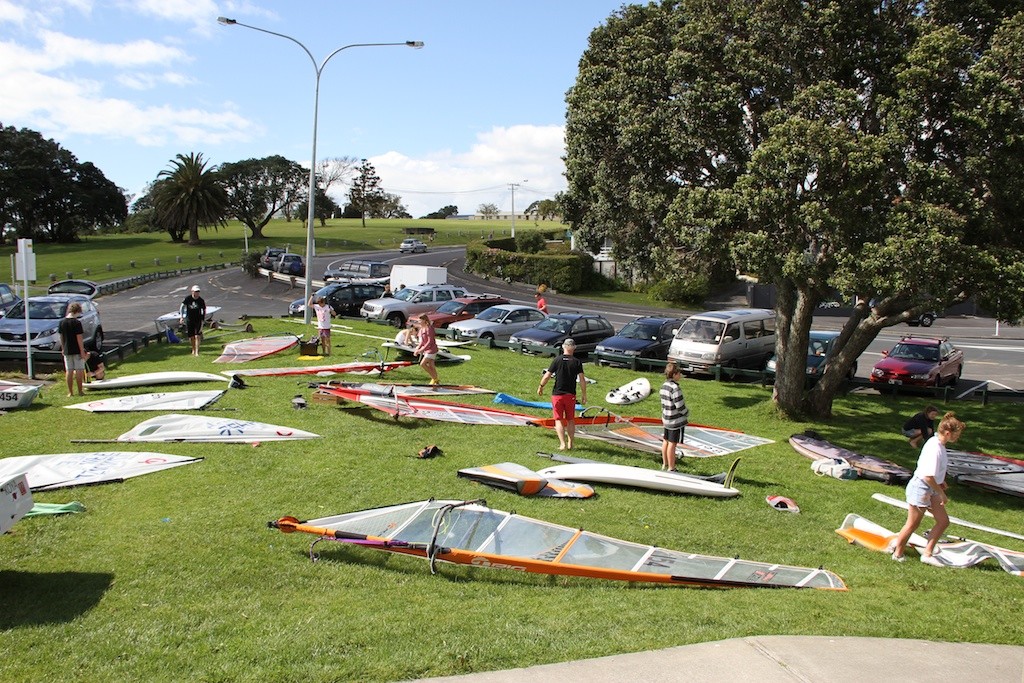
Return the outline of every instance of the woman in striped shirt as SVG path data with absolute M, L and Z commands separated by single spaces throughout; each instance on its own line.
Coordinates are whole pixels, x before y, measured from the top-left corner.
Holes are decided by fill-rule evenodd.
M 682 375 L 681 371 L 674 362 L 669 362 L 666 367 L 664 373 L 666 379 L 660 390 L 660 397 L 662 412 L 663 432 L 662 455 L 662 470 L 675 471 L 676 449 L 679 443 L 683 443 L 684 435 L 684 429 L 688 422 L 689 411 L 686 405 L 684 396 L 678 382 Z

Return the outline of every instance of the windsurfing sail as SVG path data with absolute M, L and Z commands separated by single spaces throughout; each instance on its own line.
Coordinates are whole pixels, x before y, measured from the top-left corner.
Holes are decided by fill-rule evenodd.
M 465 354 L 461 355 L 452 353 L 443 348 L 439 348 L 436 356 L 436 361 L 451 362 L 459 362 L 471 360 L 471 356 Z M 415 355 L 415 350 L 413 347 L 392 341 L 381 343 L 382 347 L 393 349 L 406 356 Z M 443 346 L 439 341 L 438 343 L 439 347 Z
M 910 470 L 895 463 L 875 456 L 858 453 L 835 445 L 814 435 L 808 434 L 796 434 L 789 439 L 789 443 L 798 453 L 814 460 L 842 458 L 847 461 L 857 472 L 858 477 L 898 485 L 906 484 L 911 478 L 913 474 Z
M 512 426 L 537 426 L 538 417 L 490 408 L 419 397 L 395 396 L 382 396 L 365 391 L 324 385 L 318 393 L 364 404 L 391 415 L 396 418 L 409 417 L 467 424 L 505 425 Z
M 34 399 L 38 396 L 40 389 L 40 385 L 16 384 L 11 384 L 5 383 L 0 386 L 0 410 L 8 410 L 25 408 L 29 407 Z
M 0 481 L 16 474 L 25 473 L 33 491 L 37 491 L 110 482 L 119 482 L 129 478 L 200 461 L 202 458 L 186 457 L 154 452 L 122 452 L 114 451 L 20 456 L 0 459 Z
M 471 385 L 442 384 L 438 385 L 407 383 L 343 382 L 332 382 L 321 385 L 357 390 L 384 396 L 398 395 L 403 396 L 429 396 L 494 394 L 494 391 L 477 386 Z
M 571 498 L 591 498 L 594 494 L 594 489 L 587 485 L 541 476 L 537 473 L 517 463 L 506 462 L 492 465 L 459 469 L 457 476 L 488 485 L 512 491 L 524 496 Z
M 192 391 L 153 393 L 117 397 L 68 405 L 64 408 L 83 410 L 89 412 L 118 412 L 170 410 L 174 411 L 187 410 L 200 410 L 214 403 L 223 396 L 226 390 L 217 390 L 213 391 Z
M 781 587 L 847 590 L 842 578 L 824 568 L 807 568 L 680 552 L 622 540 L 489 508 L 481 501 L 427 500 L 354 512 L 302 522 L 290 516 L 267 523 L 285 533 L 302 532 L 330 540 L 428 559 L 433 573 L 436 561 L 533 573 L 710 588 L 761 587 Z
M 989 559 L 995 560 L 1005 571 L 1013 575 L 1024 577 L 1024 553 L 971 540 L 960 540 L 949 542 L 940 542 L 931 556 L 943 566 L 959 568 L 971 567 Z M 887 552 L 890 544 L 896 537 L 896 533 L 858 515 L 850 513 L 835 532 L 844 537 L 851 543 L 880 552 Z M 914 533 L 909 540 L 909 545 L 920 551 L 929 543 L 924 537 Z
M 249 369 L 232 371 L 224 371 L 224 375 L 252 377 L 275 376 L 306 375 L 328 376 L 339 373 L 366 374 L 381 373 L 412 365 L 410 361 L 387 362 L 375 362 L 356 361 L 328 365 Z
M 1024 461 L 1004 456 L 996 456 L 980 453 L 972 453 L 954 450 L 948 450 L 948 472 L 957 482 L 976 488 L 1003 494 L 1024 497 Z
M 949 516 L 949 521 L 953 524 L 1008 537 L 1020 540 L 1024 540 L 1024 535 L 1001 529 L 975 523 L 953 516 Z M 906 510 L 909 505 L 903 500 L 893 498 L 880 493 L 874 493 L 871 497 L 875 500 Z M 925 511 L 925 516 L 932 517 L 931 511 Z
M 622 417 L 601 407 L 595 415 L 588 415 L 586 410 L 576 421 L 576 435 L 583 438 L 601 440 L 625 447 L 652 453 L 661 454 L 663 425 L 660 419 L 645 417 Z M 683 443 L 679 444 L 676 450 L 678 457 L 710 457 L 726 455 L 773 442 L 769 439 L 746 434 L 742 432 L 690 423 L 685 430 Z M 553 420 L 543 420 L 543 426 L 553 426 Z
M 551 410 L 552 406 L 551 401 L 534 401 L 522 399 L 503 393 L 497 393 L 492 401 L 497 404 L 504 404 L 513 405 L 519 407 L 528 407 Z M 583 411 L 585 407 L 576 403 L 575 408 L 576 411 Z
M 28 514 L 33 506 L 33 500 L 25 473 L 17 473 L 12 476 L 0 475 L 0 534 L 4 534 L 19 520 Z
M 84 385 L 85 390 L 108 390 L 157 385 L 205 382 L 213 381 L 218 382 L 232 381 L 232 378 L 210 373 L 186 371 L 179 372 L 171 371 L 164 371 L 131 375 L 89 382 Z
M 170 414 L 155 417 L 140 423 L 135 428 L 117 437 L 118 442 L 203 442 L 242 443 L 319 438 L 318 434 L 288 427 L 250 421 L 201 416 L 195 416 L 176 414 Z
M 242 363 L 262 358 L 285 350 L 298 345 L 299 337 L 292 335 L 272 336 L 241 340 L 226 344 L 222 353 L 213 363 Z

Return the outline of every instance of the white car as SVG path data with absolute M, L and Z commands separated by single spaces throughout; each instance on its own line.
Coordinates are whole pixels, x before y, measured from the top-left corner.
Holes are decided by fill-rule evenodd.
M 502 304 L 490 307 L 480 313 L 474 318 L 449 324 L 449 329 L 453 331 L 456 339 L 480 339 L 507 340 L 516 332 L 532 327 L 547 317 L 544 313 L 534 307 L 510 304 Z
M 82 308 L 81 322 L 83 326 L 83 339 L 87 348 L 98 350 L 103 346 L 103 331 L 97 306 L 89 297 L 78 294 L 53 294 L 44 296 L 30 297 L 27 301 L 29 316 L 31 343 L 33 349 L 44 351 L 56 351 L 61 349 L 58 327 L 60 322 L 66 315 L 68 306 L 73 302 L 79 303 Z M 25 300 L 11 308 L 6 316 L 0 320 L 0 348 L 19 347 L 25 349 Z
M 386 321 L 394 327 L 403 327 L 408 319 L 416 315 L 437 310 L 443 304 L 454 299 L 467 296 L 465 288 L 444 284 L 442 285 L 426 285 L 410 286 L 396 292 L 390 297 L 374 299 L 365 302 L 359 312 L 360 316 L 369 320 Z
M 403 240 L 399 248 L 400 253 L 425 253 L 427 250 L 427 245 L 419 240 L 410 238 Z

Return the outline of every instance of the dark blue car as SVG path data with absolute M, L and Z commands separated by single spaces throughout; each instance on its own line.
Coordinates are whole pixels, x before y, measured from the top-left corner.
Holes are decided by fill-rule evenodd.
M 597 363 L 630 368 L 632 358 L 665 360 L 675 331 L 682 325 L 682 319 L 665 317 L 642 317 L 628 323 L 617 334 L 602 341 L 595 350 Z
M 550 316 L 533 327 L 520 331 L 510 338 L 510 343 L 520 345 L 520 349 L 525 353 L 536 353 L 549 349 L 541 347 L 559 347 L 566 338 L 571 338 L 576 342 L 576 355 L 584 355 L 594 350 L 597 345 L 605 339 L 614 335 L 614 328 L 603 316 L 576 312 L 561 312 Z

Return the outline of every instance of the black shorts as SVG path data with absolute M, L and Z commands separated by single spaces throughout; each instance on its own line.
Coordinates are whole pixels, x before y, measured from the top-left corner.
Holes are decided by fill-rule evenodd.
M 663 431 L 663 439 L 670 443 L 682 443 L 684 439 L 684 434 L 685 426 L 672 429 L 665 428 Z
M 195 318 L 190 316 L 186 318 L 186 327 L 187 335 L 190 337 L 200 336 L 202 331 L 203 322 L 202 318 Z

